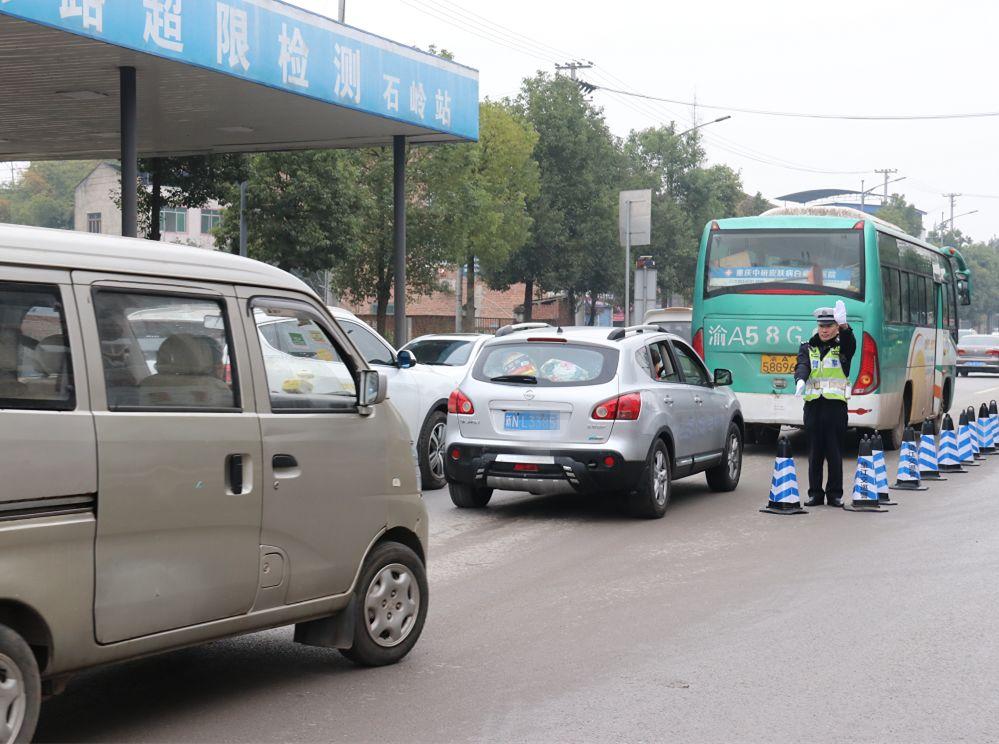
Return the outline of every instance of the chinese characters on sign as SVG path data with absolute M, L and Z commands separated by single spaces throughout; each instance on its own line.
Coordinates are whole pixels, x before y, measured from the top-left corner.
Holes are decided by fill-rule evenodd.
M 82 17 L 83 29 L 92 28 L 98 33 L 103 33 L 103 6 L 106 0 L 62 0 L 60 7 L 60 19 L 76 17 Z
M 291 36 L 288 35 L 288 28 L 286 23 L 282 23 L 282 29 L 279 39 L 281 49 L 278 62 L 282 69 L 282 80 L 285 85 L 289 84 L 304 88 L 310 87 L 307 77 L 309 51 L 299 27 L 293 27 Z
M 244 71 L 249 70 L 250 64 L 248 56 L 249 49 L 248 32 L 248 17 L 245 11 L 220 2 L 217 6 L 217 63 L 221 65 L 227 63 L 230 68 L 242 67 Z
M 182 0 L 143 0 L 143 4 L 146 14 L 143 38 L 147 43 L 151 41 L 160 47 L 178 53 L 183 52 L 182 33 Z
M 447 90 L 442 91 L 438 89 L 435 96 L 435 120 L 440 121 L 442 125 L 446 127 L 450 126 L 451 120 L 451 98 Z
M 409 106 L 410 112 L 418 115 L 421 120 L 425 120 L 426 95 L 424 87 L 422 82 L 413 82 L 410 87 L 409 100 Z
M 400 78 L 388 75 L 382 75 L 386 83 L 386 88 L 383 96 L 386 101 L 386 107 L 388 111 L 394 111 L 398 112 L 399 108 L 399 90 L 398 86 L 400 82 Z
M 336 79 L 334 85 L 334 94 L 338 97 L 352 100 L 359 105 L 361 98 L 361 63 L 360 50 L 356 50 L 344 45 L 334 44 L 335 53 L 334 62 L 336 70 Z

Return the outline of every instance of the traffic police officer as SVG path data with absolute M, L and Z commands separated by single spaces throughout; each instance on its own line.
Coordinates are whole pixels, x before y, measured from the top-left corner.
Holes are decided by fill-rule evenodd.
M 834 308 L 823 307 L 814 311 L 818 326 L 816 334 L 799 348 L 795 372 L 796 396 L 805 397 L 803 421 L 810 440 L 809 478 L 807 506 L 822 505 L 824 501 L 833 506 L 841 506 L 843 494 L 842 456 L 847 426 L 847 399 L 849 395 L 849 375 L 852 358 L 856 350 L 856 337 L 847 322 L 846 308 L 842 301 L 837 301 Z M 823 462 L 828 464 L 828 476 L 823 490 Z

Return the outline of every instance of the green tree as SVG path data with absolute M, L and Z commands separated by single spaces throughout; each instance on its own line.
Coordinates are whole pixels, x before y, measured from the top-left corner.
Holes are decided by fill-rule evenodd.
M 235 195 L 233 186 L 245 179 L 248 173 L 247 156 L 237 153 L 218 154 L 165 158 L 152 158 L 139 160 L 139 171 L 149 175 L 149 189 L 140 183 L 138 187 L 138 210 L 142 228 L 151 240 L 160 240 L 160 211 L 165 208 L 199 208 L 214 200 L 226 205 Z
M 463 316 L 463 328 L 473 331 L 475 320 L 475 284 L 476 266 L 491 286 L 503 286 L 509 257 L 527 242 L 531 225 L 526 203 L 538 193 L 538 167 L 533 157 L 538 135 L 523 116 L 508 102 L 492 102 L 487 100 L 480 105 L 479 142 L 422 149 L 415 160 L 413 170 L 416 187 L 413 227 L 414 240 L 433 255 L 442 259 L 448 256 L 467 267 L 466 301 Z
M 98 165 L 97 161 L 37 161 L 31 163 L 18 179 L 0 188 L 0 220 L 10 223 L 64 229 L 74 229 L 74 196 L 76 186 Z
M 735 216 L 742 217 L 757 216 L 776 206 L 763 197 L 761 192 L 757 191 L 756 194 L 751 196 L 746 194 L 737 206 Z
M 903 195 L 893 194 L 887 202 L 877 210 L 876 216 L 897 226 L 909 235 L 918 236 L 923 232 L 922 216 L 915 206 L 907 202 Z
M 624 145 L 624 151 L 629 163 L 629 183 L 632 188 L 650 188 L 653 192 L 652 217 L 652 244 L 647 250 L 657 261 L 659 286 L 664 295 L 672 291 L 689 297 L 692 291 L 701 231 L 706 223 L 713 219 L 735 216 L 746 197 L 742 190 L 739 175 L 726 165 L 705 166 L 705 155 L 695 131 L 679 137 L 675 132 L 675 124 L 666 126 L 631 132 Z
M 524 81 L 516 103 L 539 135 L 533 154 L 539 166 L 539 191 L 526 204 L 533 224 L 528 240 L 521 249 L 513 252 L 507 264 L 500 273 L 506 282 L 525 281 L 524 318 L 531 319 L 535 287 L 567 292 L 573 308 L 577 296 L 588 290 L 593 297 L 612 288 L 620 254 L 617 242 L 616 196 L 622 173 L 622 163 L 616 143 L 606 125 L 601 111 L 590 104 L 572 80 L 541 73 Z

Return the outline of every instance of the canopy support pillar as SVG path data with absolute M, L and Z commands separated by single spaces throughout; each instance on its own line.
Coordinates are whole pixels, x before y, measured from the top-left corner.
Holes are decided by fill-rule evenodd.
M 120 67 L 120 114 L 122 235 L 126 237 L 137 237 L 137 193 L 138 171 L 137 122 L 137 94 L 136 71 L 135 67 Z

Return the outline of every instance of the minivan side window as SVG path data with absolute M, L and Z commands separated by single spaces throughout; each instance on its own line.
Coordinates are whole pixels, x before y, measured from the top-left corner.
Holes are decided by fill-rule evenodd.
M 55 286 L 0 282 L 0 408 L 43 410 L 72 410 L 76 407 L 72 363 L 59 288 Z
M 705 369 L 695 353 L 688 347 L 680 343 L 674 342 L 673 347 L 676 352 L 677 362 L 682 371 L 684 380 L 687 384 L 707 386 L 711 383 Z
M 317 315 L 305 307 L 298 307 L 297 303 L 269 302 L 265 300 L 253 302 L 253 314 L 260 339 L 260 349 L 262 353 L 272 411 L 276 413 L 343 412 L 356 410 L 357 392 L 352 362 L 328 332 Z
M 230 341 L 228 321 L 224 305 L 221 301 L 199 296 L 181 296 L 152 293 L 148 294 L 99 289 L 93 294 L 109 410 L 130 410 L 198 411 L 239 410 L 238 387 L 234 383 L 236 371 L 228 352 Z

